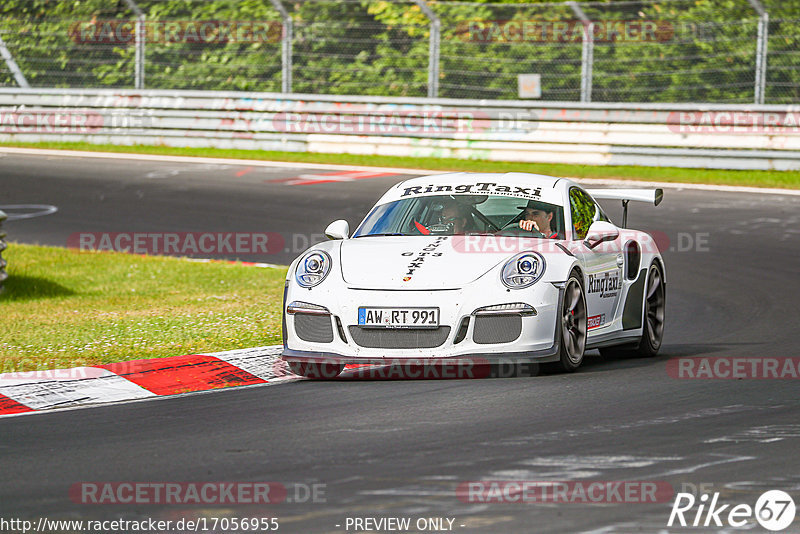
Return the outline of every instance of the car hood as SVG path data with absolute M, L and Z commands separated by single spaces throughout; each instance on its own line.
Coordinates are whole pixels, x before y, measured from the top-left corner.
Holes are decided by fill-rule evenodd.
M 343 279 L 351 287 L 369 289 L 402 289 L 409 290 L 454 289 L 462 287 L 482 276 L 517 251 L 501 251 L 486 247 L 482 250 L 476 251 L 465 245 L 465 241 L 473 236 L 376 236 L 349 239 L 342 242 L 340 250 L 340 262 Z M 531 244 L 538 240 L 524 240 Z

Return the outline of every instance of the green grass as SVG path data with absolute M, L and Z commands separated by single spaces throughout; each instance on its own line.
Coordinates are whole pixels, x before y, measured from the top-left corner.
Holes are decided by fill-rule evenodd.
M 800 189 L 800 171 L 739 171 L 708 169 L 687 169 L 670 167 L 602 166 L 508 162 L 429 157 L 364 156 L 344 154 L 320 154 L 288 152 L 200 148 L 177 148 L 161 146 L 122 146 L 67 142 L 39 143 L 3 143 L 4 146 L 130 153 L 227 158 L 295 162 L 305 162 L 352 165 L 416 168 L 422 169 L 485 172 L 526 171 L 552 175 L 585 178 L 609 178 L 629 180 L 727 185 Z
M 3 326 L 0 330 L 0 372 L 67 368 L 145 358 L 154 358 L 217 351 L 281 343 L 281 300 L 286 268 L 265 268 L 219 263 L 198 263 L 176 258 L 105 252 L 89 252 L 11 243 L 4 254 L 9 263 L 9 278 L 0 297 L 0 312 Z

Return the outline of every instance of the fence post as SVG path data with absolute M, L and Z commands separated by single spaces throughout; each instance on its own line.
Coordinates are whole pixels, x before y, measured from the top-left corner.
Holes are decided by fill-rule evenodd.
M 2 211 L 0 209 L 0 292 L 4 291 L 3 290 L 3 285 L 4 281 L 9 277 L 5 270 L 7 263 L 2 257 L 2 253 L 6 248 L 6 244 L 4 240 L 6 233 L 2 229 L 2 223 L 7 219 L 7 215 Z
M 270 0 L 271 4 L 280 14 L 282 21 L 282 46 L 281 63 L 282 67 L 281 84 L 281 92 L 285 94 L 292 92 L 292 52 L 293 30 L 293 21 L 288 12 L 282 4 L 280 0 Z
M 139 90 L 143 90 L 145 85 L 145 51 L 146 31 L 145 27 L 146 17 L 144 13 L 135 2 L 134 0 L 125 0 L 126 3 L 136 16 L 134 41 L 135 43 L 135 60 L 134 67 L 135 89 Z
M 582 49 L 581 72 L 581 91 L 580 102 L 591 102 L 592 96 L 593 66 L 593 55 L 594 41 L 593 39 L 594 25 L 581 8 L 575 1 L 568 2 L 568 4 L 576 16 L 583 23 Z
M 767 61 L 769 15 L 759 0 L 748 0 L 751 5 L 758 14 L 759 18 L 757 33 L 755 79 L 754 100 L 755 104 L 764 104 L 765 100 Z
M 11 54 L 1 36 L 0 38 L 0 56 L 2 56 L 9 69 L 13 75 L 18 85 L 22 88 L 31 88 L 27 80 Z
M 424 0 L 413 0 L 420 8 L 430 21 L 429 59 L 428 68 L 428 80 L 427 97 L 434 98 L 438 97 L 439 83 L 440 42 L 441 26 L 441 22 L 439 18 L 427 4 Z

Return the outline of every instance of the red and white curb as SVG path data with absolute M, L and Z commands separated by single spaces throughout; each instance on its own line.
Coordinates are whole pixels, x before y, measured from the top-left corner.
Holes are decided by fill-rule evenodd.
M 0 374 L 0 416 L 36 412 L 52 409 L 135 400 L 197 392 L 230 387 L 277 383 L 301 379 L 288 371 L 284 362 L 280 361 L 281 345 L 199 354 L 157 359 L 136 360 L 95 366 L 66 369 Z

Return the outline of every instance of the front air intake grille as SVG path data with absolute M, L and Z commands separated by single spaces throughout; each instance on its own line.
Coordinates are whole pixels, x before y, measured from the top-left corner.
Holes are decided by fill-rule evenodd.
M 454 340 L 452 344 L 457 344 L 462 342 L 466 337 L 469 325 L 470 318 L 467 316 L 462 319 L 461 323 Z
M 361 347 L 370 348 L 397 349 L 430 348 L 441 346 L 446 340 L 450 332 L 450 326 L 441 326 L 437 328 L 425 329 L 367 329 L 356 326 L 349 326 L 349 332 L 355 343 Z
M 483 316 L 479 315 L 475 317 L 473 336 L 474 342 L 478 344 L 495 344 L 512 342 L 520 336 L 522 328 L 522 317 L 519 315 L 493 315 Z
M 335 319 L 337 330 L 337 331 L 342 342 L 347 343 L 348 343 L 343 327 L 342 323 L 339 317 L 335 315 Z
M 294 316 L 294 326 L 297 336 L 302 340 L 310 342 L 323 343 L 329 343 L 333 341 L 333 331 L 331 319 L 330 315 L 316 315 L 299 313 Z

